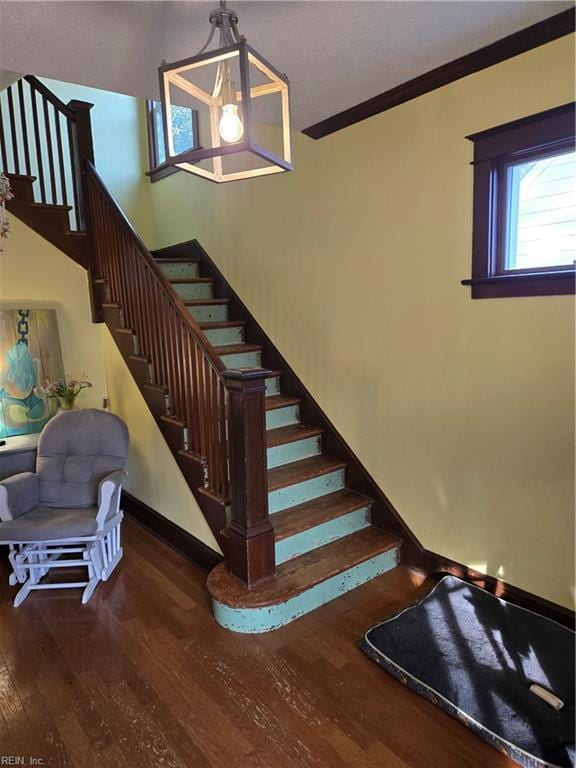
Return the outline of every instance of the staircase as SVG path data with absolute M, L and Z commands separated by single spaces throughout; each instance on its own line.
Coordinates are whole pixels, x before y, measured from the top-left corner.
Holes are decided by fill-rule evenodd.
M 268 510 L 273 531 L 276 572 L 272 578 L 250 587 L 230 575 L 225 563 L 218 566 L 209 576 L 208 587 L 212 595 L 215 615 L 220 624 L 238 632 L 262 632 L 279 626 L 398 565 L 402 540 L 371 525 L 371 510 L 374 500 L 347 485 L 347 461 L 330 455 L 323 447 L 323 427 L 302 420 L 300 412 L 302 398 L 284 391 L 282 370 L 271 370 L 265 381 L 265 407 Z M 170 257 L 171 248 L 158 253 L 157 262 L 173 289 L 178 294 L 227 369 L 268 369 L 262 345 L 251 343 L 246 339 L 247 320 L 229 319 L 241 313 L 231 298 L 215 298 L 215 278 L 204 274 L 198 256 Z M 173 250 L 181 253 L 186 244 L 181 244 Z M 187 248 L 193 253 L 195 244 L 190 243 Z
M 37 199 L 37 178 L 45 180 L 41 162 L 35 169 L 28 156 L 23 174 L 3 157 L 17 196 L 7 207 L 89 270 L 94 321 L 106 323 L 226 557 L 208 576 L 216 621 L 237 632 L 264 632 L 282 625 L 396 566 L 400 561 L 417 563 L 422 547 L 212 261 L 195 240 L 150 253 L 130 225 L 94 169 L 88 105 L 57 103 L 40 82 L 26 77 L 28 84 L 68 120 L 72 170 L 74 207 L 67 206 L 64 174 L 60 185 L 65 199 Z M 59 172 L 55 163 L 44 175 L 53 182 Z M 54 155 L 62 167 L 62 147 Z

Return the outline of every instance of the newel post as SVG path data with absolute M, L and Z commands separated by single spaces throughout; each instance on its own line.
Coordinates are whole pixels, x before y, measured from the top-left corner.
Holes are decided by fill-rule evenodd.
M 260 369 L 245 370 L 228 370 L 223 373 L 228 394 L 228 427 L 231 497 L 231 522 L 228 529 L 229 536 L 227 565 L 231 574 L 249 586 L 273 575 L 275 570 L 274 532 L 269 518 L 266 449 L 265 382 L 268 371 Z
M 94 104 L 76 100 L 71 100 L 67 105 L 74 115 L 72 136 L 75 179 L 76 187 L 78 191 L 78 226 L 81 231 L 87 231 L 87 204 L 84 179 L 85 169 L 87 161 L 94 163 L 94 154 L 90 112 Z
M 77 226 L 79 230 L 87 234 L 87 260 L 89 291 L 91 302 L 92 322 L 103 322 L 103 316 L 101 307 L 102 297 L 94 282 L 96 276 L 94 247 L 95 249 L 94 235 L 89 218 L 88 186 L 87 181 L 87 162 L 94 164 L 94 152 L 90 110 L 94 107 L 92 103 L 76 100 L 70 100 L 67 105 L 72 112 L 74 117 L 72 124 L 71 137 L 72 164 L 77 205 Z

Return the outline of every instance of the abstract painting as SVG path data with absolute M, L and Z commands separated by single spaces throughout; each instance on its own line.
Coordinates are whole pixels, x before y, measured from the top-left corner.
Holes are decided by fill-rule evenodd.
M 37 388 L 46 378 L 56 379 L 65 377 L 57 324 L 56 311 L 51 309 L 0 309 L 0 438 L 38 433 L 58 410 L 58 400 L 54 398 L 47 399 Z

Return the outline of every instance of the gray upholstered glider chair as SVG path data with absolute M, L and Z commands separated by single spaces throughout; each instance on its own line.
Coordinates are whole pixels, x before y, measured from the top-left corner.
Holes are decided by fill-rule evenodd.
M 35 473 L 27 472 L 15 475 L 0 482 L 0 544 L 9 545 L 12 570 L 10 585 L 22 584 L 13 604 L 18 607 L 32 590 L 83 587 L 82 603 L 87 603 L 100 580 L 107 580 L 122 556 L 120 529 L 123 515 L 119 508 L 120 496 L 129 444 L 128 427 L 116 416 L 96 408 L 61 412 L 50 421 L 40 435 Z M 87 580 L 43 583 L 42 579 L 52 568 L 87 567 Z

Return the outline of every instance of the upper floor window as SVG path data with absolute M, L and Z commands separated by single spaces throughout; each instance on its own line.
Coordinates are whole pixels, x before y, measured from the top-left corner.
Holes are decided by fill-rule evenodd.
M 151 100 L 146 102 L 147 110 L 150 174 L 152 182 L 178 170 L 172 166 L 165 166 L 166 158 L 165 140 L 163 130 L 163 114 L 160 102 Z M 177 154 L 199 147 L 198 136 L 197 111 L 190 107 L 172 105 L 172 122 L 171 129 L 174 148 Z
M 467 137 L 474 142 L 474 191 L 472 279 L 462 282 L 472 286 L 472 298 L 574 293 L 574 262 L 576 258 L 576 160 L 573 103 Z

